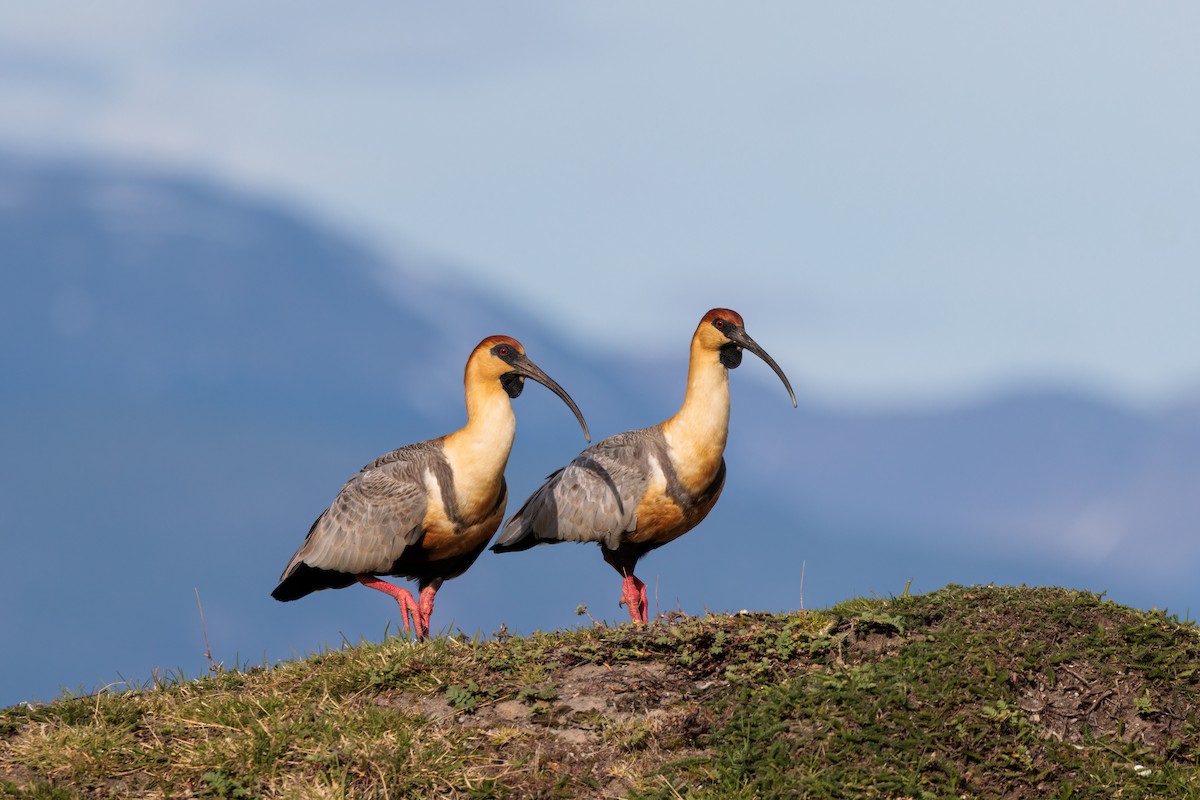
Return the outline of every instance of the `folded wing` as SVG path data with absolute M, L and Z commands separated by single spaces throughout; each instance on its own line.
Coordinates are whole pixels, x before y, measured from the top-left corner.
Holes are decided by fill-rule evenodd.
M 417 544 L 422 536 L 422 525 L 428 506 L 425 473 L 435 455 L 426 442 L 395 450 L 369 464 L 347 482 L 331 504 L 314 522 L 304 542 L 282 573 L 280 585 L 273 594 L 286 595 L 347 585 L 359 574 L 387 574 L 406 549 Z
M 632 431 L 608 438 L 585 450 L 565 467 L 551 475 L 548 479 L 504 525 L 493 549 L 497 552 L 519 551 L 541 544 L 567 541 L 580 542 L 601 542 L 610 548 L 617 548 L 622 534 L 636 529 L 636 510 L 650 478 L 651 438 L 648 429 Z

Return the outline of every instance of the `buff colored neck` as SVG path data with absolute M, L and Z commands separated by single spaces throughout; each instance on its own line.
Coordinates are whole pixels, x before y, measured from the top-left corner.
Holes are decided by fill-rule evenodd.
M 687 391 L 680 410 L 663 424 L 663 429 L 678 475 L 685 486 L 694 491 L 701 491 L 711 482 L 719 468 L 727 439 L 730 410 L 728 371 L 720 361 L 718 352 L 701 346 L 697 340 L 693 339 L 689 364 Z
M 467 381 L 466 389 L 467 425 L 443 438 L 444 452 L 453 472 L 456 496 L 464 516 L 471 517 L 485 513 L 493 507 L 503 481 L 503 475 L 514 439 L 516 423 L 510 399 L 497 380 Z

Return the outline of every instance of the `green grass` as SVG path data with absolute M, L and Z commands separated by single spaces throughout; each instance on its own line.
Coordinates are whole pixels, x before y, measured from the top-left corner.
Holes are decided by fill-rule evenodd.
M 15 707 L 0 712 L 0 798 L 261 797 L 624 797 L 1135 798 L 1200 796 L 1200 632 L 1166 614 L 1135 611 L 1092 594 L 1048 588 L 949 587 L 927 595 L 850 601 L 824 611 L 674 618 L 645 627 L 593 628 L 480 642 L 446 637 L 418 644 L 392 639 L 289 662 L 143 690 L 65 698 L 38 708 Z

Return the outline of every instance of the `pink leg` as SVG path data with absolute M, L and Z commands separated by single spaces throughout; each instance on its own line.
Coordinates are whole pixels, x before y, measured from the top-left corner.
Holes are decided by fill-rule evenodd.
M 624 605 L 628 608 L 632 622 L 648 623 L 646 589 L 644 583 L 633 575 L 629 574 L 624 578 L 622 595 L 620 605 Z
M 410 592 L 387 582 L 370 575 L 358 575 L 357 580 L 363 585 L 376 590 L 381 591 L 395 598 L 400 608 L 402 625 L 406 634 L 410 631 L 409 618 L 411 614 L 414 627 L 419 637 L 422 636 L 420 624 L 421 612 Z M 432 600 L 429 605 L 432 607 Z
M 432 612 L 434 604 L 434 600 L 437 590 L 437 586 L 430 585 L 423 588 L 420 592 L 418 610 L 420 615 L 419 619 L 414 619 L 417 629 L 417 634 L 419 638 L 424 639 L 428 637 L 429 631 L 429 622 Z

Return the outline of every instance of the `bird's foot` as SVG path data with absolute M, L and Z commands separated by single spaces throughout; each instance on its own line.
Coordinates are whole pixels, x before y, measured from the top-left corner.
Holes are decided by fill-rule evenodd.
M 647 609 L 648 605 L 646 595 L 646 591 L 644 583 L 633 575 L 627 575 L 624 580 L 621 599 L 619 605 L 625 605 L 629 611 L 632 623 L 648 623 Z
M 436 590 L 433 586 L 427 586 L 420 591 L 418 607 L 419 618 L 414 617 L 414 624 L 416 625 L 418 638 L 423 639 L 428 638 L 430 625 L 430 619 L 433 609 Z
M 422 617 L 422 613 L 418 604 L 409 591 L 370 575 L 358 575 L 357 580 L 363 585 L 383 592 L 393 597 L 399 605 L 403 629 L 406 635 L 410 633 L 410 616 L 412 620 L 412 628 L 416 631 L 418 638 L 424 638 L 420 622 Z M 430 601 L 430 610 L 432 607 L 432 601 Z

